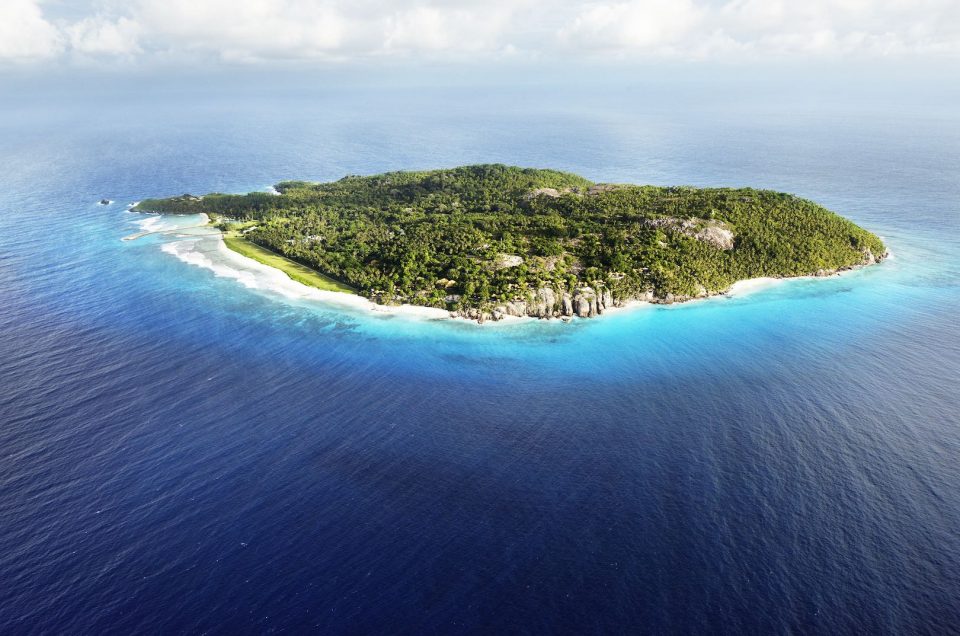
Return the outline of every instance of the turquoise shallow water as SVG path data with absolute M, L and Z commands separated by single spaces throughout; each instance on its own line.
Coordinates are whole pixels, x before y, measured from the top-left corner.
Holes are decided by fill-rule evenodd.
M 760 97 L 729 103 L 611 89 L 587 99 L 562 90 L 310 90 L 210 92 L 195 87 L 186 93 L 127 96 L 120 91 L 55 100 L 8 99 L 2 102 L 0 201 L 0 422 L 0 579 L 0 626 L 7 631 L 248 631 L 320 629 L 327 632 L 648 631 L 946 632 L 960 626 L 960 493 L 958 408 L 960 276 L 960 120 L 954 114 L 875 102 L 837 103 Z M 883 236 L 895 256 L 880 266 L 825 280 L 792 280 L 747 295 L 667 307 L 645 307 L 587 321 L 486 325 L 371 315 L 250 288 L 168 254 L 174 234 L 121 242 L 145 223 L 124 205 L 150 195 L 261 189 L 284 178 L 332 179 L 347 174 L 489 161 L 562 168 L 599 180 L 771 187 L 813 198 Z

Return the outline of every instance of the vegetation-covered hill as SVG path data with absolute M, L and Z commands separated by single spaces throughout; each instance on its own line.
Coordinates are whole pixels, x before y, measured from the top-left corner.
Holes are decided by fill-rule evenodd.
M 486 315 L 591 315 L 632 298 L 666 303 L 723 292 L 738 280 L 762 276 L 783 277 L 826 273 L 878 261 L 886 253 L 880 238 L 815 203 L 785 193 L 748 189 L 598 185 L 570 173 L 498 165 L 481 165 L 422 172 L 394 172 L 369 177 L 349 176 L 332 183 L 282 182 L 274 194 L 184 196 L 143 201 L 135 209 L 170 213 L 208 213 L 225 228 L 247 221 L 242 237 L 343 282 L 380 303 L 404 302 L 446 308 L 481 320 Z

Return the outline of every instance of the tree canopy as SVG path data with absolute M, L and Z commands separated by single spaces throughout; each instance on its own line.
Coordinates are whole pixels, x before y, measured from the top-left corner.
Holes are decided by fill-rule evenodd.
M 552 170 L 528 169 L 495 164 L 416 172 L 393 172 L 372 176 L 347 176 L 330 184 L 288 180 L 276 185 L 277 194 L 257 192 L 244 195 L 216 194 L 144 200 L 135 209 L 168 213 L 209 213 L 221 224 L 255 220 L 243 237 L 328 275 L 382 302 L 406 302 L 452 309 L 485 308 L 526 297 L 545 286 L 562 293 L 584 287 L 607 290 L 616 298 L 682 299 L 724 291 L 737 280 L 763 276 L 786 277 L 833 271 L 868 262 L 886 253 L 880 238 L 817 204 L 789 194 L 749 188 L 707 188 L 596 184 L 576 175 Z

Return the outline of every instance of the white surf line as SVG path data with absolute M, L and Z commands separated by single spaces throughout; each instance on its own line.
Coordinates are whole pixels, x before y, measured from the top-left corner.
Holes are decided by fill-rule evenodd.
M 137 233 L 123 237 L 121 240 L 130 241 L 149 235 L 156 234 L 163 234 L 177 232 L 184 230 L 208 227 L 206 223 L 201 225 L 187 226 L 169 229 L 158 230 L 154 230 Z M 214 235 L 212 232 L 210 235 Z

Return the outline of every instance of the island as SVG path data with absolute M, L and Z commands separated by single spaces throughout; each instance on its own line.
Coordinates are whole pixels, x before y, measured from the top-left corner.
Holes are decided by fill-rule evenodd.
M 597 183 L 568 172 L 490 164 L 426 171 L 399 171 L 370 176 L 346 176 L 335 182 L 284 181 L 267 193 L 190 195 L 142 200 L 133 210 L 170 214 L 206 214 L 230 249 L 287 273 L 294 280 L 326 290 L 359 294 L 381 305 L 410 304 L 445 309 L 453 315 L 482 322 L 512 316 L 545 318 L 592 317 L 634 301 L 669 304 L 725 293 L 738 281 L 766 277 L 823 276 L 880 262 L 888 254 L 880 238 L 820 205 L 794 195 L 750 188 L 703 188 Z

